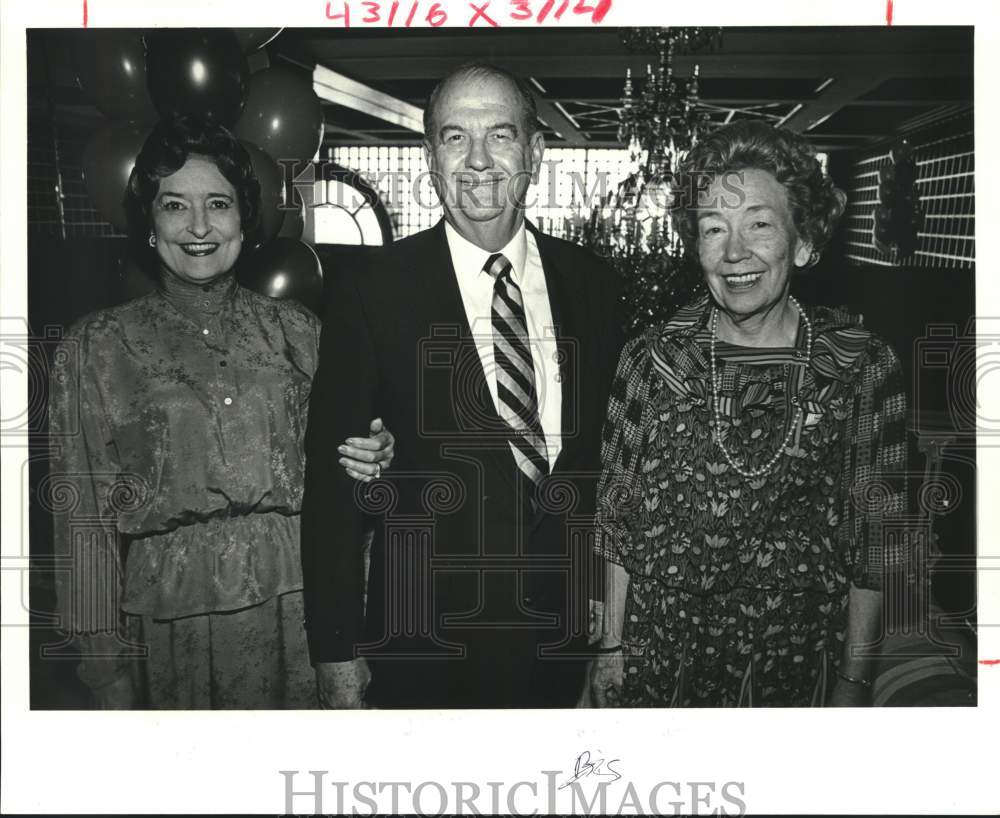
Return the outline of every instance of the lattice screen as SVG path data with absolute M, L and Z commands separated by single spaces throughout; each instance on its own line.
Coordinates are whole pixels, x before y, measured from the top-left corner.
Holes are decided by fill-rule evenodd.
M 95 210 L 83 184 L 82 173 L 82 158 L 84 147 L 92 132 L 88 128 L 61 121 L 57 122 L 58 142 L 53 141 L 52 124 L 45 118 L 33 116 L 28 125 L 28 161 L 27 198 L 29 231 L 35 234 L 61 236 L 61 224 L 57 194 L 56 149 L 58 145 L 58 167 L 62 183 L 62 219 L 67 237 L 98 236 L 117 236 L 122 235 Z
M 852 166 L 846 189 L 850 200 L 845 214 L 846 256 L 856 263 L 895 266 L 974 269 L 975 263 L 974 137 L 972 115 L 963 115 L 911 136 L 917 167 L 917 187 L 925 219 L 918 236 L 918 247 L 911 257 L 894 260 L 876 250 L 872 241 L 873 213 L 878 200 L 878 170 L 890 163 L 888 147 L 863 158 Z

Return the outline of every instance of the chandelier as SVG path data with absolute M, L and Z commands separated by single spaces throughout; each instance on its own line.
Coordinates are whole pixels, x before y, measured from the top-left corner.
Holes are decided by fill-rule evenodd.
M 671 187 L 678 161 L 709 126 L 708 111 L 699 105 L 699 66 L 695 66 L 691 78 L 679 78 L 674 71 L 674 57 L 716 47 L 721 41 L 721 28 L 642 28 L 624 30 L 621 35 L 624 45 L 633 53 L 656 54 L 657 65 L 647 65 L 646 76 L 636 81 L 628 68 L 621 102 L 619 140 L 628 147 L 632 170 L 618 188 L 594 207 L 580 237 L 590 247 L 608 259 L 623 277 L 630 327 L 636 329 L 668 316 L 689 296 L 698 278 L 684 267 L 683 252 L 670 223 Z

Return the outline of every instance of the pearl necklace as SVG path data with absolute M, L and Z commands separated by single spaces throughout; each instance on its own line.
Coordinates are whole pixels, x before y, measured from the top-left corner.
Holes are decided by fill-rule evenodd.
M 787 447 L 802 417 L 802 407 L 797 395 L 791 396 L 791 402 L 795 409 L 794 415 L 783 441 L 777 450 L 763 466 L 752 468 L 746 468 L 735 460 L 723 443 L 720 416 L 721 416 L 719 392 L 721 387 L 716 369 L 716 342 L 719 311 L 713 306 L 711 322 L 710 359 L 711 394 L 713 413 L 713 436 L 729 465 L 744 478 L 751 479 L 768 475 L 773 469 L 782 453 Z M 805 311 L 794 297 L 789 294 L 788 299 L 797 309 L 806 329 L 806 365 L 810 363 L 813 338 L 811 323 Z M 789 369 L 786 364 L 786 378 Z

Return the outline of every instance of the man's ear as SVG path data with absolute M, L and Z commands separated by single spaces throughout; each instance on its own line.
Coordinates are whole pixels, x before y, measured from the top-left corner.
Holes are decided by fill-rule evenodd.
M 540 131 L 536 131 L 529 140 L 528 148 L 529 154 L 531 178 L 532 184 L 537 184 L 538 182 L 545 145 L 544 136 Z

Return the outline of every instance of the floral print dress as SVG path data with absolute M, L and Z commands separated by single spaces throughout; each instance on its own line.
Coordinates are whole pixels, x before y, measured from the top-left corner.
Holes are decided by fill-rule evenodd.
M 846 313 L 825 309 L 809 310 L 814 339 L 810 357 L 802 327 L 795 347 L 784 349 L 742 347 L 716 342 L 717 371 L 720 382 L 720 427 L 727 451 L 746 468 L 764 465 L 781 444 L 796 416 L 796 400 L 803 410 L 788 445 L 769 476 L 746 479 L 731 466 L 713 438 L 709 358 L 711 308 L 705 296 L 663 326 L 628 344 L 622 354 L 610 401 L 602 451 L 604 468 L 599 489 L 597 552 L 626 568 L 629 578 L 624 630 L 625 674 L 622 703 L 627 706 L 766 706 L 823 704 L 843 648 L 850 583 L 877 589 L 887 565 L 899 564 L 906 555 L 884 550 L 877 520 L 904 512 L 905 406 L 899 362 L 890 348 Z
M 55 354 L 50 385 L 49 417 L 52 448 L 49 490 L 56 537 L 55 554 L 73 569 L 56 575 L 61 625 L 76 639 L 82 660 L 77 673 L 92 688 L 104 687 L 126 673 L 133 674 L 145 706 L 235 708 L 311 706 L 316 700 L 303 627 L 299 523 L 303 486 L 306 409 L 318 357 L 319 320 L 303 307 L 263 296 L 239 286 L 231 275 L 206 285 L 195 285 L 166 274 L 159 291 L 86 317 L 70 328 Z

